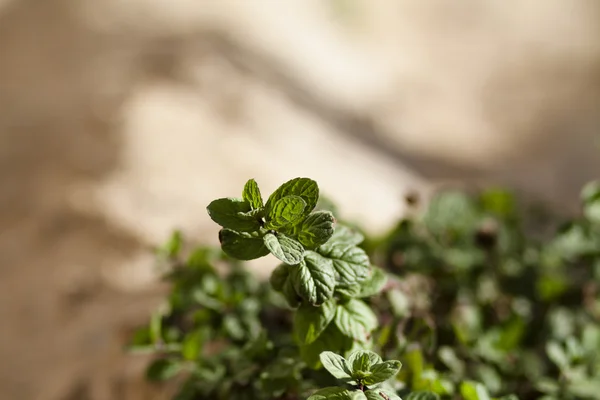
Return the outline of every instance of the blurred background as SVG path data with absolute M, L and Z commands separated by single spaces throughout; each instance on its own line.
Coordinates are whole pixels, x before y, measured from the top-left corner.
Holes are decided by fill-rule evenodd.
M 509 186 L 526 197 L 547 202 L 560 211 L 576 211 L 578 189 L 587 180 L 600 177 L 600 2 L 593 0 L 464 1 L 415 0 L 0 0 L 0 399 L 39 400 L 168 399 L 169 390 L 143 383 L 145 358 L 124 354 L 123 347 L 132 329 L 145 322 L 165 291 L 153 268 L 151 248 L 162 242 L 173 228 L 180 228 L 192 239 L 215 244 L 217 230 L 204 209 L 213 198 L 239 195 L 244 182 L 254 176 L 266 195 L 283 182 L 299 175 L 317 179 L 322 191 L 338 203 L 345 218 L 357 220 L 370 232 L 383 233 L 403 211 L 403 196 L 411 190 L 426 194 L 443 184 Z

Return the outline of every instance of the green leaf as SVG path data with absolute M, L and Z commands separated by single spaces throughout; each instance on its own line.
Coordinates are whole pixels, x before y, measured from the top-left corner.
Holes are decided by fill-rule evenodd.
M 270 283 L 274 290 L 281 292 L 285 284 L 288 279 L 290 272 L 290 268 L 288 264 L 279 264 L 272 272 L 270 278 Z
M 350 338 L 344 336 L 334 324 L 329 324 L 328 326 L 315 341 L 308 345 L 300 346 L 300 351 L 301 359 L 306 363 L 308 367 L 314 369 L 318 368 L 321 363 L 320 358 L 320 354 L 325 351 L 331 351 L 335 353 L 344 354 L 352 348 L 354 341 Z
M 323 351 L 319 357 L 321 362 L 323 366 L 332 376 L 345 382 L 349 382 L 352 378 L 351 377 L 351 370 L 349 365 L 345 358 L 333 352 L 329 351 Z
M 283 262 L 289 265 L 294 265 L 298 264 L 302 261 L 304 253 L 304 247 L 297 241 L 283 234 L 279 233 L 277 235 L 269 233 L 263 237 L 264 243 L 268 250 L 276 257 Z
M 371 267 L 370 274 L 365 281 L 361 283 L 360 287 L 360 291 L 357 297 L 362 298 L 374 296 L 380 292 L 387 282 L 387 273 L 380 268 L 376 267 Z
M 394 360 L 389 360 L 373 365 L 370 370 L 371 374 L 363 379 L 363 383 L 368 386 L 381 383 L 393 377 L 400 371 L 401 365 L 400 361 Z
M 492 400 L 486 388 L 481 384 L 477 382 L 471 381 L 463 381 L 460 386 L 460 392 L 464 400 Z
M 344 243 L 348 245 L 357 245 L 364 241 L 364 236 L 359 232 L 353 229 L 343 225 L 336 225 L 335 231 L 330 240 L 337 243 Z
M 181 364 L 174 360 L 166 359 L 159 359 L 152 362 L 146 371 L 146 376 L 148 380 L 155 381 L 163 381 L 171 378 L 178 374 L 181 369 Z
M 358 350 L 351 353 L 348 358 L 348 362 L 352 367 L 352 372 L 360 372 L 358 371 L 366 372 L 370 371 L 371 367 L 372 366 L 382 362 L 381 358 L 378 354 L 371 351 L 365 350 Z
M 301 197 L 290 195 L 280 199 L 275 203 L 266 216 L 266 221 L 265 228 L 267 229 L 278 230 L 289 225 L 293 225 L 300 221 L 301 218 L 303 218 L 306 207 L 306 202 Z
M 265 245 L 263 239 L 258 232 L 249 233 L 247 232 L 239 232 L 229 229 L 222 229 L 219 233 L 219 239 L 224 252 L 231 257 L 241 260 L 250 260 L 262 257 L 269 254 L 269 250 Z
M 331 261 L 312 251 L 306 251 L 304 258 L 298 265 L 291 269 L 290 277 L 296 291 L 304 300 L 314 305 L 319 305 L 325 302 L 331 298 L 333 294 L 335 286 L 335 278 L 333 266 Z
M 260 229 L 260 223 L 259 219 L 247 213 L 251 212 L 251 207 L 249 203 L 241 199 L 233 198 L 223 198 L 212 201 L 208 206 L 207 209 L 209 215 L 212 220 L 223 227 L 236 231 L 241 231 L 250 232 Z
M 427 391 L 415 391 L 417 392 L 413 392 L 404 400 L 438 400 L 440 399 L 439 395 L 433 392 Z
M 305 304 L 300 307 L 295 314 L 294 319 L 294 333 L 296 338 L 301 345 L 309 344 L 316 340 L 334 318 L 336 310 L 336 303 L 334 299 L 330 299 L 319 307 L 316 307 L 309 304 Z
M 280 186 L 276 191 L 271 194 L 265 205 L 265 209 L 269 212 L 276 202 L 284 197 L 292 195 L 301 197 L 306 203 L 306 215 L 315 208 L 319 195 L 319 189 L 316 182 L 307 178 L 296 178 L 289 181 Z
M 384 389 L 376 388 L 378 389 L 373 389 L 365 391 L 364 393 L 367 399 L 368 400 L 402 400 L 396 393 L 388 389 Z
M 567 368 L 570 362 L 568 357 L 565 351 L 562 346 L 558 343 L 554 341 L 551 341 L 546 344 L 546 351 L 549 358 L 551 360 L 561 369 Z
M 290 276 L 286 281 L 283 287 L 282 292 L 284 296 L 290 307 L 294 308 L 298 307 L 301 303 L 302 299 L 295 290 L 293 281 Z
M 318 211 L 309 215 L 303 222 L 297 239 L 307 248 L 315 248 L 327 242 L 331 238 L 334 233 L 334 226 L 335 219 L 332 213 L 327 211 Z
M 346 389 L 339 387 L 330 387 L 322 389 L 317 391 L 308 398 L 308 400 L 353 400 L 351 393 L 348 389 Z
M 369 260 L 368 256 L 364 250 L 358 247 L 342 243 L 338 243 L 334 241 L 331 241 L 326 244 L 321 246 L 317 251 L 322 255 L 333 261 L 333 264 L 339 284 L 343 286 L 349 286 L 361 282 L 366 278 L 369 271 Z
M 246 183 L 243 190 L 242 196 L 243 200 L 247 201 L 250 205 L 252 209 L 261 209 L 263 206 L 263 201 L 258 185 L 254 179 L 249 179 Z
M 370 337 L 371 333 L 378 325 L 378 321 L 376 316 L 371 309 L 371 308 L 361 301 L 356 299 L 352 299 L 345 304 L 338 305 L 335 318 L 335 324 L 342 333 L 356 340 L 363 342 L 367 341 Z
M 204 341 L 207 337 L 207 331 L 201 328 L 193 331 L 187 334 L 184 339 L 182 345 L 182 354 L 184 359 L 193 361 L 197 359 L 199 355 L 203 345 Z

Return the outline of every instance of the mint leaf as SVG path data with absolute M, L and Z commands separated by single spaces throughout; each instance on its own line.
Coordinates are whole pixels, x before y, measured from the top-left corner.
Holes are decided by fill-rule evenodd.
M 297 293 L 306 301 L 314 305 L 318 305 L 323 303 L 332 297 L 335 285 L 334 270 L 331 261 L 312 251 L 306 251 L 304 258 L 298 265 L 291 269 L 290 277 Z
M 290 307 L 295 308 L 300 307 L 302 299 L 295 290 L 293 282 L 291 278 L 288 278 L 284 284 L 282 292 L 284 296 Z
M 170 359 L 159 359 L 152 362 L 146 371 L 146 377 L 151 381 L 162 381 L 167 380 L 173 377 L 178 374 L 181 370 L 182 365 L 178 361 Z
M 254 179 L 249 179 L 246 183 L 243 190 L 242 196 L 243 200 L 247 201 L 254 210 L 263 208 L 263 201 L 258 185 Z
M 294 317 L 294 333 L 297 339 L 300 344 L 309 344 L 316 340 L 334 318 L 336 310 L 336 303 L 334 299 L 332 299 L 317 307 L 307 304 L 302 305 L 297 311 Z
M 440 399 L 439 395 L 433 392 L 425 391 L 416 391 L 416 392 L 409 393 L 411 394 L 405 399 L 408 400 L 438 400 Z
M 327 388 L 321 389 L 312 394 L 307 400 L 353 400 L 351 393 L 348 389 L 346 389 L 339 387 L 329 387 Z
M 252 260 L 269 254 L 269 250 L 265 245 L 262 238 L 258 232 L 251 233 L 245 232 L 239 232 L 229 229 L 222 229 L 219 233 L 219 239 L 224 252 L 231 257 L 241 260 Z
M 368 340 L 372 331 L 376 328 L 378 323 L 377 318 L 371 309 L 363 302 L 357 299 L 353 299 L 342 305 L 338 305 L 335 318 L 335 324 L 342 333 L 356 340 L 363 342 Z
M 323 366 L 332 376 L 345 382 L 352 380 L 351 375 L 351 371 L 350 367 L 345 359 L 341 356 L 333 352 L 329 351 L 323 351 L 319 357 L 321 362 Z
M 319 190 L 316 182 L 307 178 L 296 178 L 289 181 L 280 186 L 276 191 L 271 194 L 265 205 L 267 212 L 272 208 L 277 201 L 284 197 L 292 195 L 301 197 L 307 203 L 306 210 L 307 214 L 315 208 L 319 195 Z
M 387 273 L 380 268 L 376 267 L 371 267 L 370 274 L 365 281 L 362 282 L 360 286 L 360 291 L 357 297 L 361 298 L 370 297 L 378 294 L 385 285 L 387 281 Z
M 463 381 L 460 386 L 460 393 L 465 400 L 491 400 L 491 397 L 488 392 L 486 388 L 481 384 L 477 382 L 471 381 Z
M 270 208 L 266 217 L 266 223 L 265 228 L 268 229 L 278 230 L 283 227 L 296 224 L 303 218 L 306 207 L 306 202 L 301 197 L 290 195 L 291 196 L 286 196 L 280 199 Z
M 392 360 L 388 361 L 381 362 L 372 366 L 370 370 L 371 374 L 363 379 L 363 383 L 368 386 L 370 386 L 381 383 L 393 377 L 400 371 L 401 365 L 400 361 Z
M 207 210 L 210 217 L 213 221 L 225 228 L 237 231 L 254 231 L 260 229 L 260 225 L 259 220 L 251 215 L 245 214 L 251 211 L 251 206 L 247 201 L 235 198 L 222 198 L 213 201 L 208 205 Z
M 336 272 L 337 279 L 340 285 L 347 286 L 355 284 L 360 282 L 366 278 L 369 270 L 369 260 L 368 256 L 364 250 L 356 246 L 331 241 L 320 247 L 317 251 L 322 255 L 333 261 L 333 266 Z
M 367 372 L 371 370 L 371 366 L 375 365 L 382 362 L 381 357 L 377 354 L 371 351 L 365 350 L 359 350 L 352 352 L 348 358 L 348 362 L 352 367 L 352 371 L 357 372 Z
M 298 239 L 306 248 L 315 248 L 327 242 L 331 238 L 334 233 L 334 227 L 333 227 L 335 220 L 332 213 L 328 211 L 318 211 L 309 215 L 303 222 L 298 235 Z
M 386 389 L 372 389 L 364 392 L 364 394 L 368 400 L 402 400 L 396 393 L 390 390 Z
M 273 289 L 280 292 L 283 290 L 284 285 L 288 278 L 290 273 L 288 264 L 279 264 L 272 272 L 270 278 L 270 283 Z
M 302 360 L 306 363 L 308 367 L 314 369 L 318 368 L 321 363 L 320 358 L 320 354 L 324 351 L 332 351 L 336 353 L 343 354 L 353 346 L 353 339 L 343 335 L 335 325 L 330 323 L 328 326 L 315 341 L 308 345 L 300 346 L 300 355 Z
M 332 242 L 343 243 L 350 245 L 358 245 L 364 240 L 364 236 L 359 232 L 353 229 L 343 225 L 338 225 L 335 230 L 334 234 L 331 238 Z
M 263 238 L 265 246 L 273 255 L 286 264 L 293 265 L 300 263 L 304 254 L 304 248 L 299 242 L 280 233 L 276 235 L 268 232 Z

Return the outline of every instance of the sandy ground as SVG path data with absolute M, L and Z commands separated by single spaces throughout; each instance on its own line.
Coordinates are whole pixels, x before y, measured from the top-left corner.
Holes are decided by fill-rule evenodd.
M 600 125 L 600 9 L 594 1 L 534 1 L 510 8 L 500 1 L 449 7 L 446 2 L 327 1 L 224 0 L 219 2 L 174 1 L 92 0 L 0 0 L 0 273 L 0 399 L 45 400 L 168 399 L 169 389 L 144 384 L 141 375 L 146 360 L 124 354 L 122 347 L 132 328 L 144 322 L 165 291 L 154 274 L 150 249 L 177 226 L 199 241 L 216 242 L 216 231 L 203 209 L 212 198 L 237 194 L 247 177 L 255 177 L 267 193 L 292 176 L 309 176 L 319 181 L 323 191 L 339 203 L 345 216 L 361 221 L 371 232 L 381 232 L 403 212 L 401 197 L 408 190 L 429 191 L 438 181 L 498 182 L 566 207 L 573 206 L 580 183 L 598 176 L 600 161 L 597 137 Z

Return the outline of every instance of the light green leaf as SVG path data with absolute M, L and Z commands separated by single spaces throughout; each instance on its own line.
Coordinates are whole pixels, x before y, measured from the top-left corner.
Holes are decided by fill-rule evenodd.
M 280 199 L 275 203 L 266 216 L 266 221 L 265 228 L 268 229 L 278 230 L 289 225 L 293 225 L 300 221 L 303 218 L 306 207 L 306 202 L 301 197 L 290 195 Z
M 335 299 L 331 299 L 318 307 L 307 304 L 302 305 L 295 314 L 294 319 L 294 333 L 296 338 L 301 345 L 309 344 L 316 340 L 334 318 L 336 310 L 336 303 Z
M 272 272 L 270 278 L 270 283 L 274 290 L 281 292 L 283 289 L 284 285 L 288 278 L 290 273 L 290 266 L 287 264 L 279 264 Z
M 439 395 L 433 392 L 425 391 L 416 391 L 416 392 L 409 393 L 411 394 L 404 400 L 438 400 L 440 399 Z
M 233 198 L 222 198 L 213 201 L 208 205 L 207 210 L 210 217 L 213 221 L 225 228 L 237 231 L 243 231 L 248 232 L 260 229 L 260 224 L 259 220 L 249 213 L 251 209 L 250 203 L 241 199 Z
M 387 273 L 380 268 L 376 267 L 371 267 L 370 274 L 365 281 L 360 284 L 361 289 L 357 297 L 362 298 L 374 296 L 380 292 L 387 282 Z
M 268 233 L 263 238 L 265 246 L 273 255 L 286 264 L 293 265 L 300 263 L 304 254 L 304 247 L 299 242 L 280 233 L 276 234 Z
M 262 238 L 258 232 L 251 233 L 245 232 L 239 232 L 229 229 L 222 229 L 219 233 L 219 239 L 223 250 L 227 255 L 240 260 L 252 260 L 269 254 L 269 250 L 265 245 Z
M 353 397 L 351 396 L 351 392 L 347 389 L 339 387 L 330 387 L 328 388 L 320 389 L 309 397 L 308 400 L 353 400 Z
M 568 367 L 569 363 L 569 359 L 565 351 L 561 345 L 555 341 L 551 341 L 546 344 L 546 352 L 548 356 L 560 369 L 564 369 Z
M 301 197 L 307 204 L 305 212 L 308 214 L 315 208 L 319 195 L 319 189 L 316 182 L 307 178 L 296 178 L 289 181 L 280 186 L 276 191 L 271 194 L 265 205 L 268 214 L 273 206 L 274 206 L 277 201 L 284 197 L 292 195 Z
M 341 356 L 333 352 L 329 351 L 323 351 L 319 357 L 321 362 L 323 366 L 332 376 L 345 382 L 349 382 L 351 379 L 351 371 L 350 367 L 345 359 Z
M 364 393 L 367 399 L 368 400 L 402 400 L 396 393 L 388 389 L 381 389 L 373 389 L 365 391 Z
M 342 333 L 356 340 L 363 342 L 367 341 L 370 337 L 371 332 L 377 327 L 378 321 L 376 316 L 371 309 L 362 301 L 356 299 L 352 299 L 345 304 L 338 305 L 335 318 L 335 324 Z
M 335 219 L 330 211 L 318 211 L 309 215 L 303 222 L 297 238 L 306 248 L 315 248 L 327 242 L 331 238 L 334 233 L 334 225 Z
M 486 388 L 481 384 L 477 382 L 471 381 L 463 381 L 460 386 L 460 392 L 464 400 L 492 400 Z
M 184 339 L 182 345 L 182 354 L 185 359 L 193 361 L 197 359 L 199 355 L 202 348 L 204 342 L 207 337 L 207 332 L 204 328 L 199 328 L 187 334 Z
M 291 269 L 290 277 L 296 291 L 304 300 L 314 305 L 319 305 L 325 302 L 331 298 L 333 294 L 335 285 L 335 279 L 334 270 L 331 261 L 312 251 L 306 251 L 305 255 L 300 264 Z
M 393 377 L 400 371 L 401 365 L 400 361 L 394 360 L 389 360 L 373 365 L 370 370 L 371 374 L 363 379 L 363 383 L 368 386 L 370 386 L 381 383 Z
M 358 350 L 351 353 L 348 358 L 348 362 L 352 367 L 352 371 L 355 372 L 361 371 L 366 372 L 370 371 L 371 367 L 372 366 L 382 362 L 381 358 L 378 354 L 368 350 Z
M 366 278 L 369 271 L 369 260 L 368 256 L 364 250 L 358 247 L 333 241 L 329 241 L 328 243 L 319 247 L 317 251 L 322 255 L 333 261 L 333 266 L 336 272 L 336 277 L 340 286 L 349 286 L 361 282 Z
M 254 179 L 249 179 L 246 183 L 244 187 L 242 195 L 243 199 L 248 202 L 253 210 L 260 209 L 263 207 L 263 201 L 258 185 Z
M 350 245 L 358 245 L 364 240 L 364 236 L 359 232 L 353 229 L 343 225 L 337 225 L 334 233 L 331 239 L 332 242 L 343 243 Z

